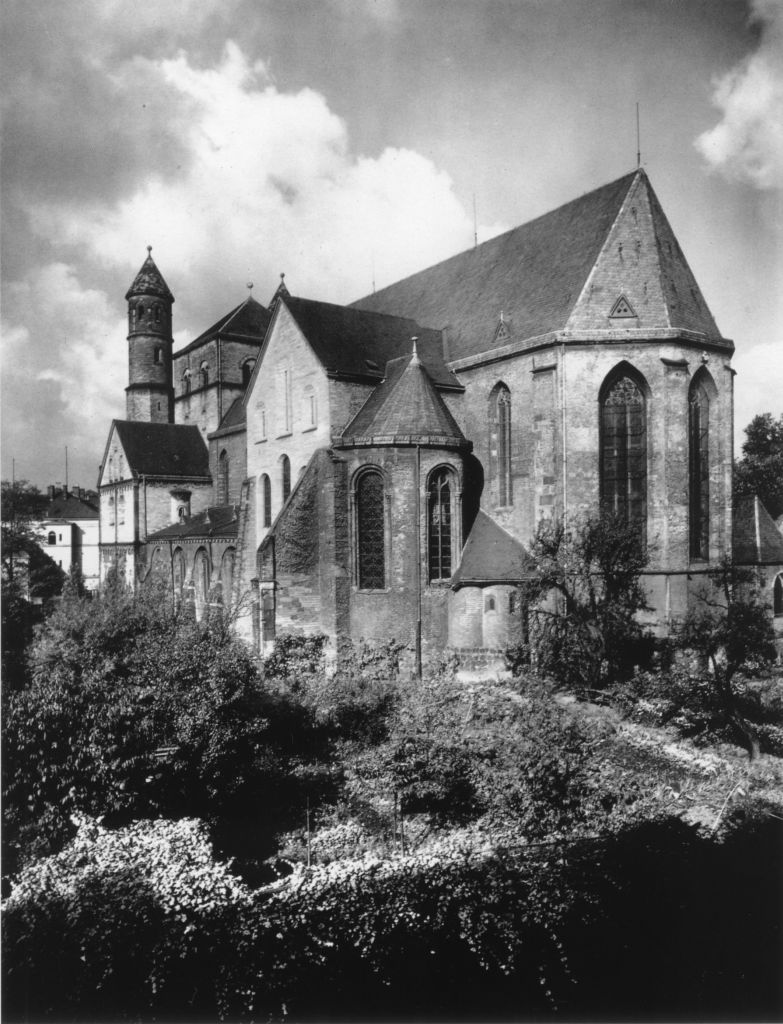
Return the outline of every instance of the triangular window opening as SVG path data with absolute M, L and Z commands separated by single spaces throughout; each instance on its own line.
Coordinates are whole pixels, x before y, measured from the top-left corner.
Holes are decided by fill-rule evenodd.
M 636 314 L 626 297 L 622 294 L 614 304 L 609 315 L 610 318 L 635 318 Z
M 508 322 L 504 320 L 500 320 L 496 329 L 494 341 L 509 341 L 511 337 Z

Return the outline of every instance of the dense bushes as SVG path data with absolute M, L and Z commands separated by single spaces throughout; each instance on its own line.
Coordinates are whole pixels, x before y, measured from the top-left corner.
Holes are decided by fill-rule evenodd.
M 781 833 L 778 821 L 733 831 L 720 843 L 702 837 L 676 820 L 645 823 L 600 841 L 516 848 L 477 847 L 446 838 L 413 856 L 349 860 L 301 874 L 254 894 L 215 862 L 196 822 L 155 822 L 110 832 L 85 822 L 74 842 L 60 854 L 26 869 L 6 905 L 4 926 L 5 1020 L 220 1019 L 438 1019 L 647 1018 L 769 1019 L 779 1010 L 776 963 Z

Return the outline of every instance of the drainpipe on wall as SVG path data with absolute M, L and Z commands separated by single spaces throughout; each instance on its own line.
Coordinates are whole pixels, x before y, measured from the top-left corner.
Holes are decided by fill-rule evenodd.
M 416 575 L 417 585 L 416 589 L 417 607 L 416 635 L 415 640 L 415 664 L 416 674 L 419 680 L 422 676 L 422 583 L 421 504 L 420 483 L 421 477 L 420 454 L 420 445 L 416 444 L 416 471 L 415 475 L 416 507 L 415 512 L 417 553 L 416 558 Z
M 562 438 L 562 517 L 564 526 L 566 522 L 568 505 L 567 500 L 567 423 L 566 409 L 567 401 L 565 363 L 565 343 L 564 339 L 561 343 L 561 396 L 562 418 L 561 428 Z

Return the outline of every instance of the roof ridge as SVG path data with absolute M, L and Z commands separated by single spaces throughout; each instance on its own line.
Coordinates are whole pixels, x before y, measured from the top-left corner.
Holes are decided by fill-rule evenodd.
M 423 272 L 435 269 L 483 248 L 489 244 L 508 237 L 521 230 L 535 224 L 544 219 L 603 190 L 613 188 L 626 178 L 632 178 L 640 174 L 646 175 L 642 168 L 637 168 L 631 172 L 591 189 L 572 199 L 553 207 L 538 215 L 493 236 L 476 245 L 465 248 L 437 262 L 394 281 L 371 294 L 362 296 L 350 303 L 348 307 L 353 307 L 363 302 L 370 300 L 374 295 L 381 294 L 388 288 L 395 287 L 411 280 Z M 375 310 L 366 310 L 371 313 Z

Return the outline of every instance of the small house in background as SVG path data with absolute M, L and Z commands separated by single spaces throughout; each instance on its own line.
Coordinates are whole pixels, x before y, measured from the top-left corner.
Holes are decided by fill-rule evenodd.
M 99 501 L 97 492 L 76 488 L 48 486 L 48 505 L 38 527 L 40 546 L 59 568 L 68 574 L 74 566 L 81 574 L 86 589 L 93 592 L 97 589 L 100 577 L 99 524 Z

